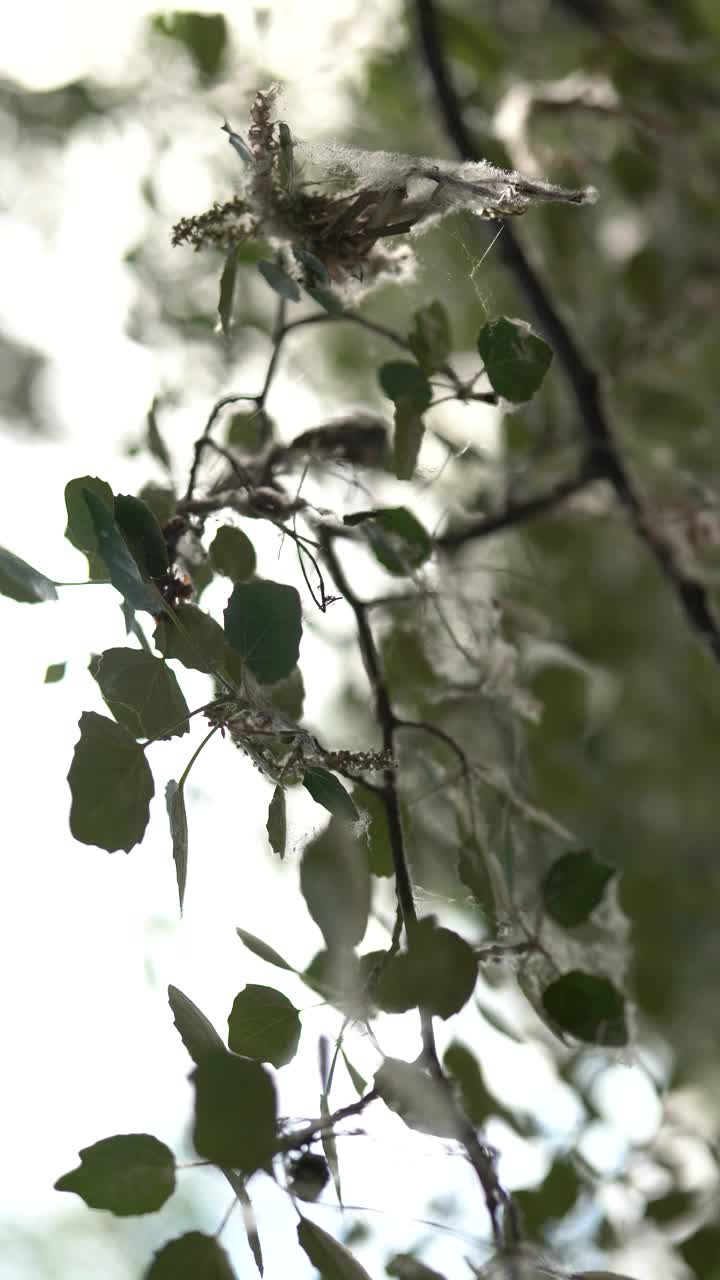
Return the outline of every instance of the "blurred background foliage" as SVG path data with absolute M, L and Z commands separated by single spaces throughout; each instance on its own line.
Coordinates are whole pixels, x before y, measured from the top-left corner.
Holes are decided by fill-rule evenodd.
M 620 902 L 632 925 L 631 991 L 636 1001 L 639 1053 L 666 1099 L 665 1116 L 651 1142 L 629 1140 L 613 1174 L 594 1166 L 581 1141 L 600 1115 L 585 1054 L 558 1054 L 557 1071 L 580 1099 L 582 1117 L 572 1140 L 558 1147 L 543 1181 L 519 1194 L 529 1232 L 539 1242 L 625 1247 L 638 1275 L 720 1277 L 717 1195 L 720 869 L 714 749 L 720 712 L 720 672 L 691 631 L 624 513 L 600 484 L 550 516 L 447 557 L 437 578 L 440 594 L 475 578 L 491 585 L 503 636 L 517 647 L 521 685 L 541 713 L 523 728 L 503 693 L 466 671 L 441 617 L 418 602 L 388 607 L 377 616 L 391 694 L 405 714 L 432 721 L 489 762 L 585 846 L 621 869 Z M 554 206 L 534 210 L 513 226 L 601 380 L 622 451 L 641 487 L 652 519 L 672 538 L 677 555 L 714 587 L 720 562 L 719 439 L 714 423 L 719 396 L 720 10 L 714 0 L 445 0 L 438 18 L 467 125 L 487 158 L 573 186 L 591 182 L 601 191 L 596 208 L 576 213 Z M 188 452 L 187 402 L 209 404 L 268 351 L 273 299 L 249 261 L 238 277 L 233 338 L 223 343 L 216 331 L 220 260 L 168 247 L 172 223 L 231 195 L 235 160 L 217 129 L 223 115 L 242 127 L 253 91 L 280 75 L 286 81 L 287 117 L 296 133 L 371 148 L 452 158 L 418 47 L 413 10 L 388 1 L 323 17 L 316 79 L 276 63 L 271 35 L 287 18 L 286 6 L 257 6 L 249 24 L 232 12 L 144 14 L 123 69 L 37 90 L 7 79 L 0 85 L 0 127 L 6 159 L 3 216 L 54 236 L 60 221 L 53 199 L 70 149 L 81 140 L 90 164 L 97 149 L 142 132 L 132 166 L 135 208 L 131 234 L 117 236 L 124 301 L 118 321 L 132 342 L 152 352 L 165 440 L 179 452 L 178 478 Z M 438 480 L 431 488 L 441 510 L 493 511 L 572 472 L 582 436 L 576 409 L 557 359 L 538 397 L 494 427 L 471 409 L 435 419 Z M 406 333 L 414 309 L 439 296 L 450 312 L 455 353 L 472 352 L 478 328 L 489 315 L 534 316 L 492 242 L 496 226 L 460 213 L 419 241 L 420 270 L 412 283 L 372 294 L 362 312 Z M 406 777 L 429 797 L 406 810 L 416 880 L 429 900 L 451 901 L 489 935 L 492 922 L 468 898 L 456 874 L 458 831 L 452 793 L 434 786 L 449 761 L 443 744 L 426 737 L 407 744 Z M 328 414 L 354 406 L 378 411 L 376 371 L 386 346 L 343 325 L 292 340 L 288 377 L 298 370 Z M 52 354 L 4 315 L 0 337 L 0 404 L 6 432 L 58 437 L 66 427 L 52 409 Z M 555 834 L 516 813 L 501 789 L 487 788 L 484 837 L 538 878 L 560 846 Z M 477 1124 L 493 1116 L 527 1136 L 539 1133 L 540 1121 L 489 1088 L 473 1054 L 458 1042 L 445 1055 Z M 372 735 L 364 692 L 355 677 L 340 692 L 334 718 L 340 745 L 355 746 Z M 105 215 L 101 188 L 90 192 L 89 225 L 101 240 Z M 470 604 L 452 622 L 476 641 L 482 628 Z M 197 174 L 197 200 L 188 208 L 178 168 Z M 518 1012 L 515 1029 L 549 1043 L 537 1025 Z M 309 424 L 289 417 L 276 423 L 284 441 Z M 505 978 L 489 970 L 488 991 L 503 991 Z M 327 71 L 338 48 L 355 50 Z

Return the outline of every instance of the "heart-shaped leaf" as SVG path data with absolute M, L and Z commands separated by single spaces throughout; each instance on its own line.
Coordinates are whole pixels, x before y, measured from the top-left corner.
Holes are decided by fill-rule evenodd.
M 548 871 L 542 886 L 543 901 L 546 911 L 559 923 L 565 927 L 572 928 L 584 923 L 599 904 L 609 881 L 615 873 L 614 868 L 596 859 L 591 852 L 582 850 L 567 853 L 558 858 Z
M 91 673 L 99 686 L 104 700 L 117 721 L 134 737 L 168 738 L 189 733 L 189 709 L 174 673 L 162 660 L 145 651 L 126 648 L 112 648 L 93 659 L 90 665 Z
M 55 1190 L 77 1193 L 90 1208 L 106 1209 L 120 1217 L 157 1212 L 175 1190 L 175 1159 L 169 1148 L 153 1136 L 146 1134 L 128 1134 L 106 1138 L 80 1151 L 81 1166 L 59 1178 L 55 1184 Z
M 301 1029 L 298 1013 L 291 1001 L 282 993 L 269 987 L 249 983 L 235 998 L 228 1020 L 229 1030 L 228 1046 L 233 1052 L 254 1059 L 259 1062 L 269 1062 L 279 1068 L 291 1061 L 297 1050 Z
M 300 597 L 294 587 L 264 580 L 236 584 L 224 613 L 226 638 L 241 656 L 261 684 L 271 684 L 290 675 L 297 662 L 302 628 Z
M 366 929 L 370 902 L 370 878 L 366 859 L 357 839 L 346 822 L 333 819 L 325 830 L 306 846 L 303 852 L 300 876 L 301 890 L 311 916 L 322 932 L 329 952 L 354 946 L 361 941 Z
M 210 546 L 209 553 L 212 564 L 216 571 L 236 582 L 248 579 L 254 574 L 256 567 L 256 555 L 252 542 L 241 529 L 226 524 L 218 530 Z
M 303 785 L 315 801 L 336 817 L 354 822 L 359 818 L 358 812 L 350 795 L 334 775 L 327 770 L 318 766 L 313 766 L 305 771 L 303 778 Z
M 84 712 L 80 720 L 80 738 L 76 746 L 68 777 L 72 798 L 69 829 L 78 841 L 112 851 L 123 849 L 127 852 L 142 839 L 148 821 L 150 800 L 154 794 L 154 781 L 143 750 L 124 728 L 112 721 L 93 712 Z
M 577 970 L 573 970 L 564 974 L 544 989 L 541 1002 L 547 1014 L 560 1029 L 581 1041 L 622 1048 L 628 1041 L 624 997 L 609 979 Z
M 195 1088 L 195 1116 L 193 1140 L 198 1153 L 215 1164 L 239 1170 L 248 1174 L 268 1164 L 276 1147 L 277 1131 L 277 1104 L 275 1090 L 271 1076 L 259 1063 L 247 1058 L 224 1053 L 203 1058 L 190 1077 Z
M 435 1015 L 446 1018 L 459 1011 L 471 996 L 477 980 L 477 960 L 471 946 L 454 931 L 438 927 L 432 916 L 417 923 L 410 933 L 408 950 L 394 955 L 383 968 L 376 995 L 381 1008 L 391 1012 L 400 1012 L 415 1007 L 420 1007 Z
M 155 1254 L 150 1266 L 144 1274 L 143 1280 L 237 1280 L 236 1274 L 231 1265 L 228 1256 L 214 1236 L 208 1236 L 198 1232 L 190 1232 L 169 1242 Z
M 165 614 L 158 620 L 154 635 L 155 646 L 164 657 L 179 660 L 185 667 L 207 673 L 214 671 L 223 664 L 225 645 L 225 635 L 218 623 L 204 611 L 191 604 L 181 604 L 173 612 L 171 617 Z
M 553 354 L 551 348 L 523 321 L 501 317 L 485 324 L 478 337 L 478 349 L 485 366 L 485 371 L 495 392 L 512 403 L 520 403 L 529 400 L 539 388 L 550 366 Z
M 444 1088 L 419 1065 L 392 1058 L 386 1058 L 382 1066 L 375 1075 L 374 1084 L 378 1093 L 387 1106 L 401 1117 L 408 1126 L 422 1132 L 448 1138 L 457 1138 L 457 1124 L 453 1108 Z

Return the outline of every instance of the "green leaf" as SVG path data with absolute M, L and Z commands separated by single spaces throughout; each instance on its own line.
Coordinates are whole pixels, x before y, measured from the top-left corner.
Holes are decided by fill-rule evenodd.
M 300 598 L 296 588 L 270 581 L 260 580 L 247 583 L 236 583 L 224 614 L 226 638 L 241 656 L 261 684 L 271 684 L 288 676 L 297 663 L 302 627 Z
M 214 1236 L 208 1236 L 198 1232 L 190 1232 L 171 1241 L 154 1254 L 151 1265 L 144 1274 L 143 1280 L 237 1280 L 228 1256 Z
M 313 766 L 305 771 L 303 778 L 303 785 L 315 801 L 322 806 L 337 818 L 353 822 L 358 820 L 358 812 L 350 795 L 334 775 L 327 770 L 318 766 Z
M 443 1276 L 438 1272 L 424 1264 L 412 1255 L 407 1253 L 400 1253 L 391 1258 L 386 1265 L 386 1272 L 388 1276 L 395 1277 L 399 1280 L 444 1280 Z
M 457 1126 L 452 1105 L 443 1088 L 419 1065 L 388 1057 L 374 1077 L 374 1085 L 385 1104 L 403 1119 L 408 1126 L 421 1132 L 448 1138 L 457 1138 Z
M 582 850 L 567 853 L 556 860 L 547 873 L 542 886 L 543 901 L 546 911 L 561 925 L 571 928 L 584 923 L 599 904 L 609 881 L 615 873 L 614 868 L 596 859 L 591 852 Z
M 432 402 L 432 389 L 425 374 L 415 363 L 408 361 L 390 361 L 381 366 L 378 376 L 381 387 L 386 396 L 396 404 L 405 403 L 413 406 L 421 414 Z
M 256 569 L 256 554 L 252 543 L 245 533 L 237 527 L 227 525 L 220 528 L 217 532 L 209 549 L 210 558 L 215 570 L 235 582 L 245 580 L 252 577 Z
M 91 674 L 98 684 L 104 700 L 114 717 L 133 737 L 168 739 L 174 736 L 181 736 L 189 732 L 189 708 L 174 674 L 163 660 L 146 651 L 121 647 L 108 650 L 92 659 L 90 666 Z
M 263 409 L 256 409 L 250 412 L 236 412 L 229 419 L 226 435 L 226 444 L 245 453 L 254 454 L 261 452 L 273 436 L 274 428 L 274 422 Z
M 455 1040 L 446 1049 L 443 1058 L 444 1069 L 458 1084 L 464 1110 L 474 1126 L 482 1128 L 490 1116 L 496 1116 L 512 1124 L 513 1117 L 488 1089 L 485 1083 L 481 1067 L 474 1055 L 465 1045 Z
M 151 511 L 161 526 L 167 523 L 176 512 L 177 502 L 177 496 L 173 488 L 149 483 L 140 489 L 138 496 Z
M 167 571 L 169 562 L 167 546 L 158 522 L 152 511 L 140 498 L 129 495 L 118 494 L 115 498 L 115 519 L 142 574 L 152 578 L 159 578 Z
M 84 489 L 83 494 L 94 525 L 98 546 L 98 555 L 105 564 L 111 583 L 123 596 L 132 608 L 154 614 L 160 613 L 163 606 L 159 592 L 145 582 L 114 517 L 102 499 L 89 489 Z
M 78 1194 L 90 1208 L 107 1209 L 119 1217 L 157 1212 L 175 1190 L 175 1160 L 173 1154 L 165 1144 L 149 1134 L 128 1134 L 106 1138 L 80 1151 L 81 1166 L 57 1179 L 54 1189 Z
M 348 1058 L 344 1050 L 345 1049 L 341 1049 L 341 1055 L 353 1085 L 359 1097 L 363 1096 L 367 1088 L 367 1082 L 357 1069 L 353 1065 Z
M 285 853 L 287 832 L 285 790 L 279 784 L 275 789 L 269 806 L 266 827 L 268 837 L 272 850 L 282 859 Z
M 225 17 L 219 13 L 174 11 L 169 13 L 156 15 L 152 18 L 152 25 L 159 33 L 182 44 L 202 75 L 210 79 L 218 75 L 223 65 L 228 36 Z
M 301 296 L 299 284 L 284 269 L 277 264 L 267 260 L 262 260 L 257 263 L 258 270 L 268 284 L 279 296 L 287 301 L 299 301 Z
M 99 550 L 98 539 L 94 521 L 84 497 L 84 490 L 92 491 L 105 505 L 112 515 L 114 508 L 114 498 L 112 489 L 106 482 L 96 477 L 84 476 L 70 480 L 65 487 L 65 503 L 68 517 L 65 535 L 72 545 L 89 557 L 97 555 Z
M 371 875 L 379 877 L 388 877 L 394 874 L 394 868 L 386 808 L 381 796 L 365 788 L 359 783 L 353 790 L 353 799 L 359 811 L 359 818 L 367 825 L 364 833 L 368 852 L 368 864 Z
M 143 750 L 124 728 L 112 721 L 93 712 L 84 712 L 80 719 L 80 738 L 76 746 L 68 777 L 72 798 L 69 826 L 74 837 L 82 843 L 98 846 L 108 851 L 129 850 L 142 839 L 148 821 L 150 801 L 154 793 L 154 781 Z
M 289 1172 L 288 1189 L 292 1195 L 307 1202 L 315 1202 L 329 1181 L 328 1162 L 324 1156 L 305 1151 L 293 1159 L 290 1165 Z
M 57 599 L 57 591 L 53 581 L 8 550 L 0 547 L 0 594 L 22 603 L 36 603 Z
M 379 508 L 373 511 L 357 513 L 344 519 L 345 524 L 358 524 L 362 521 L 365 533 L 376 558 L 390 573 L 399 576 L 409 575 L 426 561 L 432 552 L 432 540 L 424 527 L 406 507 L 391 508 Z
M 485 366 L 485 371 L 495 392 L 512 403 L 520 403 L 529 400 L 539 388 L 550 366 L 553 354 L 551 348 L 523 321 L 502 317 L 485 324 L 478 337 L 478 350 Z
M 343 1207 L 342 1190 L 336 1139 L 334 1129 L 330 1126 L 321 1133 L 321 1143 L 326 1164 L 330 1171 L 338 1202 Z M 320 1113 L 321 1119 L 328 1123 L 331 1115 L 327 1093 L 323 1090 L 320 1096 Z
M 366 989 L 366 976 L 353 949 L 337 947 L 333 952 L 325 949 L 318 952 L 300 976 L 308 987 L 353 1020 L 362 1020 L 367 1017 L 369 1004 Z
M 188 851 L 188 827 L 184 796 L 184 788 L 179 786 L 175 780 L 169 780 L 166 786 L 165 796 L 171 834 L 173 860 L 175 865 L 180 912 L 182 915 L 187 875 Z
M 413 404 L 406 401 L 398 401 L 395 407 L 395 430 L 393 444 L 393 462 L 395 475 L 401 480 L 412 480 L 425 430 L 423 419 Z
M 297 1228 L 298 1242 L 311 1262 L 317 1269 L 322 1280 L 372 1280 L 367 1272 L 357 1261 L 348 1250 L 331 1235 L 309 1219 L 302 1218 Z
M 281 955 L 266 943 L 249 932 L 237 927 L 236 932 L 245 946 L 261 959 L 275 966 L 290 972 L 297 972 Z
M 276 1147 L 277 1133 L 277 1106 L 275 1090 L 271 1077 L 260 1064 L 248 1058 L 223 1053 L 201 1060 L 190 1077 L 195 1089 L 195 1114 L 193 1141 L 198 1153 L 215 1164 L 236 1169 L 248 1174 L 268 1164 Z
M 291 132 L 286 122 L 279 122 L 277 127 L 278 131 L 278 177 L 281 187 L 288 193 L 292 192 L 294 176 L 293 143 Z
M 158 400 L 154 399 L 148 411 L 146 422 L 146 443 L 150 452 L 168 472 L 171 472 L 171 462 L 169 453 L 158 426 L 156 412 Z
M 445 308 L 441 302 L 436 300 L 415 312 L 413 328 L 408 337 L 408 342 L 422 370 L 426 375 L 430 375 L 446 364 L 450 353 L 451 341 L 449 317 Z
M 270 987 L 249 983 L 235 998 L 228 1020 L 229 1030 L 228 1046 L 233 1052 L 261 1062 L 269 1062 L 278 1068 L 290 1062 L 295 1055 L 300 1040 L 301 1026 L 297 1010 L 290 1000 L 282 993 Z
M 347 823 L 333 819 L 325 830 L 307 845 L 303 851 L 300 874 L 300 887 L 310 914 L 322 933 L 329 951 L 352 947 L 361 941 L 366 929 L 370 902 L 370 878 L 366 860 L 362 855 L 362 850 Z
M 547 1014 L 560 1029 L 581 1041 L 619 1048 L 628 1042 L 624 997 L 609 979 L 577 970 L 573 970 L 564 974 L 545 988 L 542 994 L 542 1004 Z
M 299 667 L 295 667 L 288 677 L 267 687 L 264 691 L 268 699 L 276 711 L 294 721 L 298 721 L 302 718 L 305 692 L 303 677 Z
M 174 1019 L 174 1024 L 190 1057 L 196 1065 L 225 1052 L 225 1045 L 210 1021 L 192 1001 L 177 987 L 168 985 L 168 998 Z
M 233 308 L 238 265 L 237 251 L 234 246 L 226 256 L 221 274 L 219 291 L 218 310 L 223 336 L 227 339 L 231 337 Z
M 401 1012 L 417 1006 L 444 1019 L 459 1011 L 471 996 L 477 980 L 477 960 L 471 946 L 454 931 L 438 927 L 432 916 L 418 922 L 410 934 L 408 950 L 393 956 L 383 968 L 376 994 L 381 1007 L 388 1012 Z
M 573 1210 L 583 1190 L 582 1182 L 577 1169 L 571 1160 L 561 1158 L 554 1161 L 548 1173 L 541 1183 L 531 1189 L 516 1192 L 518 1206 L 528 1236 L 541 1241 L 546 1240 L 549 1225 L 559 1222 Z
M 44 683 L 49 684 L 57 683 L 63 679 L 67 665 L 65 661 L 57 664 L 52 664 L 47 667 L 44 679 Z
M 225 635 L 217 621 L 193 604 L 181 604 L 174 610 L 172 616 L 165 614 L 158 620 L 154 635 L 155 646 L 164 657 L 178 660 L 187 668 L 209 673 L 222 666 L 225 649 Z

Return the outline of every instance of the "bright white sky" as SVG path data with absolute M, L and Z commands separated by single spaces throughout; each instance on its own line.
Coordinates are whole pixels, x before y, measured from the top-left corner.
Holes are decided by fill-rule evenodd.
M 115 1133 L 148 1131 L 186 1153 L 191 1093 L 186 1077 L 189 1063 L 172 1023 L 164 992 L 171 981 L 197 1002 L 224 1035 L 233 996 L 248 981 L 281 985 L 305 1012 L 302 1063 L 278 1074 L 283 1112 L 312 1115 L 317 1102 L 316 1036 L 339 1026 L 300 985 L 250 957 L 234 934 L 238 924 L 264 937 L 296 964 L 307 963 L 321 937 L 302 911 L 294 868 L 281 874 L 269 855 L 264 827 L 271 789 L 227 743 L 215 738 L 194 771 L 189 789 L 190 867 L 185 917 L 180 924 L 162 791 L 166 778 L 178 777 L 202 732 L 152 749 L 158 790 L 145 843 L 127 856 L 81 846 L 69 837 L 67 773 L 82 709 L 105 710 L 86 668 L 88 654 L 125 641 L 118 600 L 111 588 L 67 588 L 56 605 L 28 607 L 0 599 L 5 648 L 3 706 L 6 722 L 5 875 L 0 907 L 4 1038 L 2 1116 L 4 1182 L 0 1248 L 1 1280 L 103 1276 L 104 1280 L 137 1280 L 154 1247 L 185 1229 L 215 1231 L 230 1199 L 223 1182 L 207 1170 L 181 1174 L 182 1194 L 158 1216 L 121 1221 L 51 1190 L 56 1177 L 76 1165 L 78 1148 Z M 120 456 L 120 445 L 138 433 L 162 373 L 157 356 L 123 334 L 134 287 L 121 259 L 142 234 L 144 214 L 136 186 L 149 150 L 142 115 L 123 132 L 81 131 L 54 163 L 52 207 L 44 210 L 17 188 L 0 220 L 0 319 L 7 332 L 47 354 L 51 363 L 41 394 L 55 429 L 51 440 L 5 433 L 0 541 L 56 579 L 74 580 L 84 575 L 84 560 L 64 541 L 63 485 L 75 475 L 98 474 L 119 491 L 133 491 L 148 478 L 147 463 Z M 345 117 L 342 78 L 357 73 L 366 49 L 384 41 L 398 19 L 397 0 L 316 0 L 312 7 L 276 0 L 262 35 L 246 3 L 227 6 L 237 50 L 287 84 L 288 114 L 305 137 Z M 346 1201 L 365 1206 L 381 1240 L 361 1256 L 378 1277 L 388 1252 L 434 1236 L 427 1259 L 453 1279 L 468 1274 L 462 1259 L 469 1242 L 418 1226 L 431 1195 L 452 1194 L 465 1203 L 464 1229 L 472 1234 L 483 1217 L 476 1187 L 461 1161 L 378 1108 L 368 1138 L 350 1137 L 340 1147 Z M 0 71 L 31 89 L 47 89 L 86 75 L 117 83 L 138 67 L 138 37 L 150 6 L 139 0 L 107 5 L 81 0 L 23 0 L 3 30 Z M 468 1033 L 486 1059 L 488 1076 L 509 1100 L 540 1110 L 555 1135 L 571 1134 L 578 1117 L 571 1091 L 557 1083 L 549 1055 L 537 1046 L 516 1046 L 467 1013 Z M 295 1216 L 289 1201 L 265 1180 L 255 1180 L 267 1277 L 310 1277 L 312 1270 L 293 1245 Z M 656 1099 L 638 1070 L 617 1067 L 623 1080 L 608 1083 L 596 1154 L 601 1166 L 623 1154 L 613 1116 L 620 1095 L 632 1090 L 632 1139 L 652 1136 L 658 1120 Z M 310 720 L 321 723 L 329 693 L 327 673 L 336 656 L 315 630 L 306 632 L 301 655 Z M 180 212 L 202 207 L 209 190 L 207 171 L 181 148 L 164 170 L 164 182 Z M 542 1176 L 547 1156 L 500 1126 L 488 1136 L 503 1147 L 502 1177 L 512 1187 Z M 194 392 L 177 380 L 185 404 L 175 420 L 181 463 L 215 393 Z M 276 409 L 290 393 L 298 429 L 318 419 L 311 387 L 281 375 L 274 392 Z M 412 1020 L 381 1021 L 377 1031 L 387 1052 L 410 1058 L 418 1051 Z M 294 578 L 294 561 L 288 544 L 278 562 L 275 540 L 252 529 L 267 576 Z M 306 797 L 292 798 L 291 816 L 295 850 L 308 830 L 322 826 L 322 813 Z M 253 1274 L 238 1216 L 222 1236 L 242 1275 Z M 355 1064 L 370 1075 L 375 1061 L 359 1034 L 348 1041 Z M 206 699 L 204 679 L 182 671 L 181 681 L 191 706 Z M 63 683 L 42 685 L 48 663 L 69 663 Z M 328 1230 L 341 1227 L 337 1209 L 319 1207 L 313 1214 Z M 354 1100 L 349 1083 L 339 1073 L 334 1105 Z M 372 925 L 365 944 L 382 945 L 383 934 Z M 336 617 L 332 629 L 349 634 L 348 618 Z M 11 150 L 7 173 L 22 172 Z M 207 604 L 223 605 L 221 587 Z

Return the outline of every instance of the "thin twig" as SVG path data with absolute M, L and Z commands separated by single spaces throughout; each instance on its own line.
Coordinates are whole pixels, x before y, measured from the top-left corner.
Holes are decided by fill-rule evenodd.
M 355 1102 L 331 1114 L 313 1121 L 299 1130 L 282 1138 L 278 1146 L 278 1150 L 283 1151 L 295 1150 L 304 1147 L 318 1135 L 332 1131 L 337 1123 L 343 1120 L 361 1113 L 368 1105 L 379 1097 L 376 1089 L 372 1089 Z

